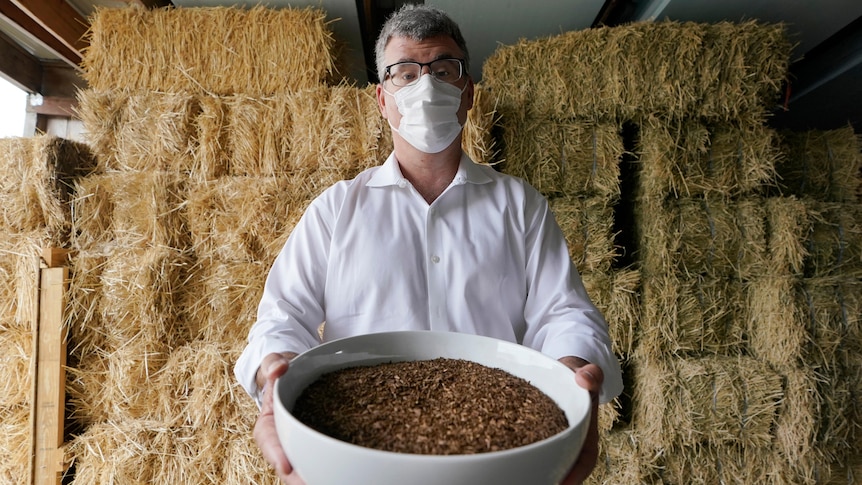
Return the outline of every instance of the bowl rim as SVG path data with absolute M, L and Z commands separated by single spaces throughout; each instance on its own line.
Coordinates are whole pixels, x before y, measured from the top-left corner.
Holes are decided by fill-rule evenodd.
M 274 388 L 273 402 L 275 414 L 282 413 L 292 426 L 299 426 L 302 431 L 313 435 L 336 447 L 343 447 L 351 452 L 378 456 L 395 455 L 419 461 L 444 461 L 448 462 L 469 461 L 480 459 L 501 459 L 508 455 L 520 454 L 526 451 L 550 446 L 561 440 L 568 440 L 581 430 L 581 424 L 590 419 L 592 405 L 583 406 L 585 410 L 579 420 L 574 421 L 567 416 L 567 427 L 551 436 L 528 444 L 502 450 L 465 454 L 422 454 L 384 450 L 355 444 L 335 438 L 312 428 L 295 417 L 290 409 L 281 402 L 281 382 L 286 382 L 290 372 L 290 366 L 287 372 L 277 379 Z M 547 361 L 550 366 L 571 372 L 574 392 L 582 393 L 580 398 L 590 402 L 589 392 L 575 383 L 574 371 L 561 362 L 534 349 L 520 344 L 492 337 L 456 332 L 425 330 L 405 330 L 376 332 L 344 337 L 323 343 L 297 355 L 291 360 L 291 364 L 301 358 L 307 358 L 322 354 L 330 347 L 338 347 L 346 340 L 371 339 L 392 334 L 407 337 L 425 335 L 440 335 L 447 334 L 445 338 L 452 338 L 452 334 L 458 335 L 453 338 L 474 338 L 487 341 L 492 341 L 496 344 L 516 348 L 520 351 L 536 354 Z M 314 380 L 312 380 L 299 391 L 298 396 Z M 555 404 L 562 409 L 561 405 L 554 399 Z

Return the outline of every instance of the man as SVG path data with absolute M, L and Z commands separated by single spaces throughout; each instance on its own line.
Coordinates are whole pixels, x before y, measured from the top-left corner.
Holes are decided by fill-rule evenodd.
M 623 389 L 619 364 L 611 350 L 606 322 L 590 301 L 570 259 L 564 238 L 545 199 L 524 181 L 472 162 L 461 150 L 462 128 L 473 103 L 474 85 L 468 73 L 469 56 L 458 26 L 447 15 L 431 7 L 406 5 L 386 22 L 376 44 L 376 62 L 380 81 L 376 94 L 381 114 L 392 127 L 394 151 L 383 165 L 331 186 L 311 204 L 272 266 L 248 344 L 236 366 L 237 379 L 262 408 L 253 434 L 264 455 L 284 483 L 302 483 L 282 451 L 274 427 L 272 392 L 276 378 L 287 370 L 291 357 L 318 344 L 318 326 L 325 321 L 324 340 L 379 331 L 404 330 L 435 330 L 474 333 L 521 343 L 560 360 L 572 369 L 577 383 L 592 392 L 593 418 L 585 447 L 565 483 L 581 483 L 592 471 L 598 455 L 597 406 L 614 398 Z

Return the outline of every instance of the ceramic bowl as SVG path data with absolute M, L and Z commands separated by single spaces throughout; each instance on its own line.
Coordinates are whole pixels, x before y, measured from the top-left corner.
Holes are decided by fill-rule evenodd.
M 345 338 L 325 343 L 301 354 L 292 361 L 287 373 L 277 380 L 274 401 L 274 416 L 279 439 L 291 463 L 308 485 L 334 485 L 357 484 L 382 485 L 474 485 L 478 484 L 551 485 L 561 482 L 579 454 L 589 426 L 590 400 L 588 392 L 577 385 L 572 370 L 559 362 L 525 346 L 487 337 L 459 333 L 419 331 L 377 333 Z M 435 358 L 462 359 L 505 371 L 526 380 L 549 396 L 565 413 L 570 426 L 558 434 L 531 444 L 501 451 L 456 455 L 424 455 L 383 451 L 347 443 L 314 430 L 297 420 L 290 412 L 300 393 L 321 375 L 347 367 Z

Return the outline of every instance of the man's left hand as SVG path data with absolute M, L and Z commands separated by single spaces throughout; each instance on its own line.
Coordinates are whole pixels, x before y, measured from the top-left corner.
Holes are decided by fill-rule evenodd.
M 575 485 L 583 483 L 594 469 L 598 459 L 598 397 L 603 381 L 603 373 L 600 367 L 577 357 L 564 357 L 559 360 L 575 372 L 575 378 L 578 385 L 589 391 L 591 399 L 591 409 L 589 429 L 579 456 L 570 472 L 560 485 Z

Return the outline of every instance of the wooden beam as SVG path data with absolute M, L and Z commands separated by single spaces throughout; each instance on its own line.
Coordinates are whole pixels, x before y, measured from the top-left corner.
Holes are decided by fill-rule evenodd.
M 77 106 L 77 102 L 76 98 L 66 97 L 40 96 L 41 104 L 35 105 L 31 102 L 27 104 L 26 111 L 35 113 L 39 115 L 55 116 L 59 116 L 71 118 L 77 118 L 76 110 Z
M 76 64 L 80 62 L 81 52 L 87 45 L 86 34 L 90 23 L 64 0 L 10 0 L 16 6 L 55 38 L 64 44 L 67 48 L 72 50 L 77 58 Z
M 0 50 L 3 54 L 0 58 L 0 73 L 7 79 L 19 88 L 27 92 L 34 93 L 40 91 L 42 79 L 42 70 L 39 61 L 24 51 L 13 41 L 0 33 Z
M 81 61 L 81 55 L 80 51 L 70 47 L 35 19 L 26 11 L 21 9 L 15 0 L 0 0 L 0 14 L 10 22 L 20 27 L 21 31 L 26 34 L 28 38 L 43 45 L 48 49 L 52 51 L 60 58 L 74 66 L 78 66 Z
M 30 483 L 34 485 L 61 485 L 63 471 L 67 468 L 62 447 L 64 440 L 65 398 L 65 374 L 67 343 L 64 329 L 66 293 L 68 281 L 68 266 L 42 267 L 39 288 L 39 314 L 34 337 L 35 350 L 33 359 L 36 363 L 33 379 L 35 388 L 32 415 L 32 442 L 33 450 Z

